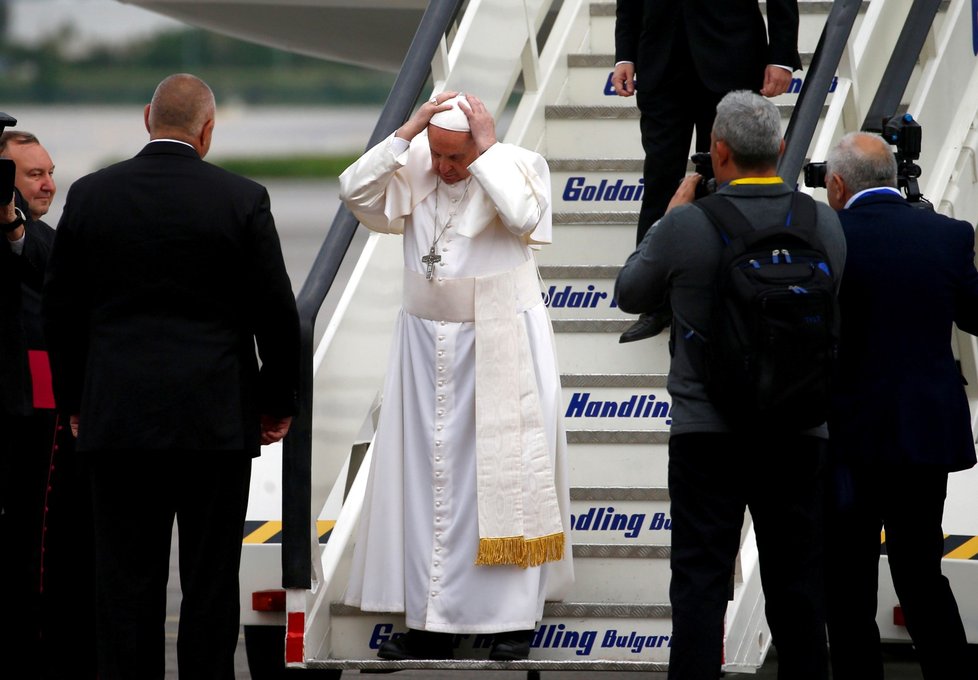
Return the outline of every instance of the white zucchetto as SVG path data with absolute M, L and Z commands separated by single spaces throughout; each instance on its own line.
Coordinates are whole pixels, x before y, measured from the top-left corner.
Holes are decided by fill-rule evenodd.
M 430 120 L 430 124 L 450 131 L 467 132 L 471 131 L 468 119 L 465 113 L 460 107 L 460 102 L 464 101 L 467 108 L 469 106 L 464 94 L 460 94 L 455 97 L 444 102 L 442 104 L 451 104 L 452 108 L 447 110 L 441 111 L 433 115 Z

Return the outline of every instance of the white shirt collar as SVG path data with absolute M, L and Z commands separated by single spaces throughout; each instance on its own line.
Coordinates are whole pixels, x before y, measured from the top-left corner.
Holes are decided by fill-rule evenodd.
M 184 141 L 167 138 L 159 138 L 150 140 L 150 143 L 159 142 L 170 142 L 182 144 L 196 150 L 194 146 Z
M 902 197 L 902 195 L 897 188 L 889 187 L 875 187 L 873 188 L 865 189 L 853 195 L 847 202 L 844 207 L 844 209 L 850 208 L 853 203 L 863 196 L 872 193 L 891 193 Z

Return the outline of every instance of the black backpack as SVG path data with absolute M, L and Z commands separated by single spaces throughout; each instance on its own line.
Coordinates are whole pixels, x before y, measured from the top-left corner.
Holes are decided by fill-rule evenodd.
M 756 230 L 730 200 L 714 194 L 696 202 L 717 228 L 725 243 L 716 279 L 716 293 L 707 345 L 707 389 L 711 400 L 733 429 L 760 427 L 792 432 L 820 425 L 827 417 L 831 382 L 839 338 L 839 319 L 837 297 L 838 277 L 831 269 L 823 245 L 815 234 L 816 204 L 810 196 L 795 191 L 785 223 Z

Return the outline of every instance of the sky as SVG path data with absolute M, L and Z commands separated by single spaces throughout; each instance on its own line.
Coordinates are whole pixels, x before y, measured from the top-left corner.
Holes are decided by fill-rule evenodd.
M 93 43 L 116 44 L 146 37 L 161 30 L 180 28 L 183 24 L 136 6 L 113 0 L 6 0 L 10 9 L 10 28 L 12 37 L 25 42 L 37 41 L 57 32 L 65 25 L 71 25 L 80 43 L 73 48 L 82 48 Z

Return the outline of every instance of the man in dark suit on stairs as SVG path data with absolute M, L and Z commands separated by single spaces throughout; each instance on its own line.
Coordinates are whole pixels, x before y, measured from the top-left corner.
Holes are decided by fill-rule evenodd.
M 944 544 L 942 521 L 949 473 L 974 466 L 976 459 L 969 407 L 960 370 L 952 352 L 952 327 L 978 335 L 978 286 L 972 225 L 925 209 L 914 209 L 897 190 L 897 163 L 889 146 L 877 134 L 853 133 L 843 138 L 828 157 L 827 184 L 829 203 L 838 210 L 849 250 L 840 291 L 841 335 L 838 376 L 829 427 L 832 482 L 827 522 L 828 630 L 834 680 L 883 680 L 879 631 L 876 622 L 881 529 L 885 530 L 885 545 L 893 582 L 925 679 L 975 678 L 974 666 L 967 659 L 967 641 L 955 598 L 941 569 Z
M 798 0 L 770 0 L 767 4 L 767 28 L 757 0 L 617 0 L 615 35 L 616 63 L 611 83 L 619 96 L 636 96 L 645 155 L 643 200 L 639 216 L 636 243 L 641 243 L 648 228 L 662 216 L 686 171 L 692 133 L 696 128 L 696 151 L 708 151 L 716 104 L 731 90 L 752 90 L 770 98 L 785 93 L 790 85 L 792 71 L 802 67 L 797 47 L 798 31 Z M 622 343 L 654 336 L 669 323 L 671 316 L 667 309 L 643 316 L 621 336 Z
M 234 653 L 239 631 L 238 568 L 253 456 L 286 434 L 296 407 L 298 375 L 298 316 L 265 188 L 203 161 L 214 129 L 215 103 L 210 87 L 194 76 L 179 73 L 161 82 L 144 114 L 151 141 L 134 157 L 77 180 L 70 189 L 51 255 L 42 301 L 58 407 L 71 416 L 79 454 L 87 457 L 91 468 L 96 538 L 99 680 L 164 678 L 163 628 L 172 524 L 178 522 L 182 598 L 177 647 L 180 678 L 233 679 Z

